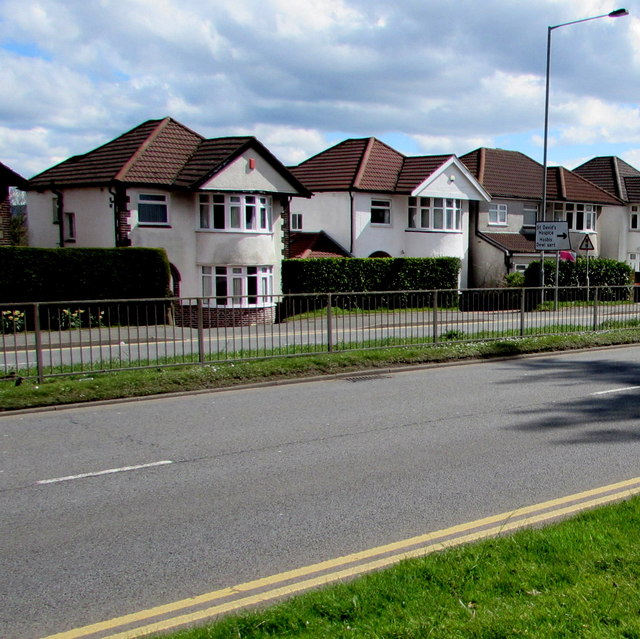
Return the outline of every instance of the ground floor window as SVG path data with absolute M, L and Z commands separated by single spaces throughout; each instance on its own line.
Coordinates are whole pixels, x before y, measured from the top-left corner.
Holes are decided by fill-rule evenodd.
M 202 285 L 202 296 L 209 299 L 209 305 L 242 307 L 271 305 L 273 301 L 273 266 L 223 266 L 205 265 L 201 267 Z
M 628 253 L 628 261 L 629 265 L 633 268 L 634 272 L 640 272 L 640 253 Z

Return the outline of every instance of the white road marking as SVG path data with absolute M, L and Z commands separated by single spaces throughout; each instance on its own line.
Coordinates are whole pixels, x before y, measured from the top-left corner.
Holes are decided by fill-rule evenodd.
M 48 484 L 57 483 L 79 479 L 117 473 L 149 468 L 173 463 L 170 459 L 146 464 L 137 465 L 117 468 L 74 475 L 57 478 L 36 481 L 37 484 Z
M 623 387 L 609 390 L 592 393 L 592 395 L 603 395 L 607 394 L 627 391 L 632 390 L 640 389 L 640 386 L 631 386 L 629 387 Z

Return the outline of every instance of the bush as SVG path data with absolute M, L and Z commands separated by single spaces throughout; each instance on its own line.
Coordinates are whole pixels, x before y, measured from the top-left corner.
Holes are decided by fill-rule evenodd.
M 594 287 L 611 286 L 624 286 L 632 284 L 634 272 L 630 266 L 623 262 L 605 258 L 586 258 L 580 257 L 574 262 L 562 260 L 559 262 L 558 281 L 559 287 L 572 287 L 587 286 L 587 267 L 589 278 L 588 285 Z M 525 287 L 537 287 L 541 285 L 540 279 L 541 261 L 530 263 L 525 272 Z M 555 286 L 556 272 L 556 260 L 544 260 L 544 286 Z
M 0 299 L 1 303 L 86 300 L 159 298 L 167 296 L 170 276 L 168 259 L 164 250 L 148 248 L 105 248 L 101 249 L 79 248 L 50 249 L 25 247 L 0 247 Z
M 319 258 L 317 259 L 294 259 L 284 260 L 282 266 L 282 283 L 284 293 L 317 293 L 428 290 L 449 290 L 458 288 L 458 280 L 461 264 L 459 258 Z

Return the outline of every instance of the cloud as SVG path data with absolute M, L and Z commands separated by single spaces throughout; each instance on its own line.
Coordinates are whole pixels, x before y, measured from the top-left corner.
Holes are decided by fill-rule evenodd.
M 40 126 L 53 147 L 31 147 L 34 155 L 13 168 L 48 167 L 65 148 L 68 155 L 88 151 L 96 141 L 106 141 L 149 118 L 171 116 L 205 135 L 255 134 L 270 137 L 287 164 L 326 147 L 333 132 L 342 131 L 348 136 L 399 134 L 415 140 L 420 149 L 444 149 L 447 142 L 458 146 L 479 141 L 486 145 L 510 135 L 529 140 L 533 149 L 542 124 L 546 26 L 616 9 L 612 2 L 565 0 L 485 0 L 431 1 L 331 0 L 217 0 L 214 7 L 202 0 L 5 0 L 0 6 L 0 67 L 4 70 L 0 110 L 0 126 L 29 140 Z M 552 76 L 552 110 L 557 150 L 578 140 L 621 139 L 623 121 L 633 140 L 640 129 L 636 120 L 633 87 L 640 85 L 640 19 L 632 18 L 598 21 L 555 31 Z M 0 161 L 24 154 L 0 145 Z M 606 123 L 608 114 L 618 121 Z

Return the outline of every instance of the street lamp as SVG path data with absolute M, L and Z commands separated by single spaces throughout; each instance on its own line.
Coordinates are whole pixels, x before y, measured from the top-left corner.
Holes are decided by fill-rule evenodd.
M 553 30 L 566 26 L 607 17 L 614 18 L 625 16 L 630 13 L 625 9 L 621 8 L 606 14 L 585 18 L 548 27 L 546 66 L 546 81 L 545 104 L 544 136 L 543 159 L 543 175 L 542 179 L 543 185 L 543 193 L 542 210 L 539 216 L 540 220 L 544 221 L 546 216 L 547 198 L 547 159 L 548 137 L 549 105 L 550 81 L 551 34 Z

